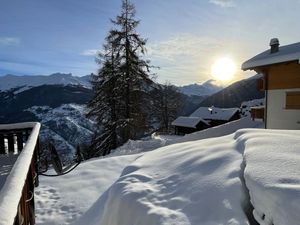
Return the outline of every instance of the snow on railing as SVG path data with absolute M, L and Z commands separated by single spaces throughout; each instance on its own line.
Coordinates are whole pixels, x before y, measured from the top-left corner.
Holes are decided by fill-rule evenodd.
M 34 224 L 34 208 L 33 187 L 37 177 L 36 165 L 37 157 L 37 153 L 39 146 L 38 139 L 40 127 L 40 123 L 29 122 L 31 123 L 22 123 L 16 124 L 0 125 L 0 133 L 3 134 L 8 133 L 11 135 L 13 131 L 30 130 L 30 134 L 25 144 L 11 170 L 0 192 L 0 225 L 25 224 Z M 17 133 L 13 133 L 13 137 L 17 137 Z M 17 146 L 19 151 L 21 145 Z

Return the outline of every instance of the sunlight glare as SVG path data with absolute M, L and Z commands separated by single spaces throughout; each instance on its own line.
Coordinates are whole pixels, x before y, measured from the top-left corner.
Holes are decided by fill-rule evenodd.
M 220 59 L 219 59 L 212 65 L 211 72 L 214 77 L 218 80 L 223 81 L 228 81 L 232 79 L 236 71 L 236 66 L 233 60 L 229 58 L 222 58 Z

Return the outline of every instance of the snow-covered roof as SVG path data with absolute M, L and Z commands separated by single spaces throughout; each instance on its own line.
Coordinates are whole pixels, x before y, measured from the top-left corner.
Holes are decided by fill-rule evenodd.
M 201 122 L 207 125 L 209 124 L 206 121 L 199 117 L 185 117 L 181 116 L 179 117 L 175 120 L 172 123 L 173 126 L 178 126 L 185 127 L 196 128 L 197 124 L 199 124 L 199 122 Z
M 243 71 L 244 70 L 252 69 L 256 67 L 264 66 L 279 63 L 292 61 L 296 61 L 300 62 L 300 42 L 288 45 L 279 47 L 279 51 L 271 54 L 269 49 L 257 55 L 243 63 L 241 67 Z
M 0 125 L 0 130 L 32 128 L 31 133 L 22 151 L 18 156 L 11 170 L 6 178 L 6 179 L 1 180 L 5 182 L 2 186 L 0 193 L 0 225 L 13 224 L 17 211 L 17 209 L 22 193 L 23 188 L 31 162 L 35 147 L 38 138 L 40 127 L 40 123 L 20 123 L 22 124 L 4 125 Z M 0 166 L 4 166 L 2 163 Z
M 239 111 L 239 108 L 226 108 L 208 107 L 200 107 L 189 116 L 192 117 L 199 117 L 205 120 L 221 120 L 228 121 L 235 113 Z

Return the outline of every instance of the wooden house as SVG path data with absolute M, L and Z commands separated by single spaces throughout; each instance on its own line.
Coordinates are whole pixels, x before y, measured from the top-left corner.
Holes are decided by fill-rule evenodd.
M 194 117 L 199 117 L 203 119 L 209 123 L 211 127 L 220 125 L 228 122 L 233 121 L 240 118 L 240 109 L 238 108 L 221 108 L 215 107 L 211 106 L 213 107 L 200 107 L 189 116 Z
M 175 126 L 175 134 L 181 135 L 186 134 L 192 133 L 198 131 L 211 127 L 223 124 L 240 118 L 240 110 L 237 108 L 230 108 L 226 109 L 214 107 L 200 107 L 188 117 L 179 117 L 174 121 L 172 123 L 173 126 Z
M 182 117 L 179 117 L 175 120 L 172 123 L 172 124 L 175 128 L 175 134 L 180 135 L 188 134 L 191 133 L 208 128 L 209 127 L 210 127 L 209 123 L 202 119 L 203 118 L 195 117 L 186 117 L 180 116 Z
M 263 114 L 265 122 L 265 127 L 269 129 L 300 129 L 300 52 L 300 42 L 284 46 L 279 47 L 279 40 L 275 38 L 270 40 L 270 49 L 263 52 L 255 56 L 242 64 L 242 70 L 253 70 L 259 73 L 263 74 L 263 78 L 259 81 L 258 86 L 260 90 L 265 91 L 265 106 Z M 262 109 L 253 109 L 252 114 L 254 118 L 256 114 L 262 116 L 262 112 L 255 112 L 258 110 L 262 111 Z

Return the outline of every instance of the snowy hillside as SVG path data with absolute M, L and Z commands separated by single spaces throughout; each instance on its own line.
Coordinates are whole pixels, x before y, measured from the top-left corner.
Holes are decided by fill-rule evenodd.
M 36 75 L 32 76 L 30 75 L 22 76 L 8 75 L 4 76 L 0 76 L 0 91 L 4 91 L 9 90 L 13 88 L 21 87 L 21 88 L 18 92 L 26 90 L 32 87 L 34 87 L 42 85 L 52 85 L 56 84 L 63 85 L 80 85 L 85 87 L 90 88 L 91 86 L 89 82 L 89 76 L 77 77 L 70 74 L 56 73 L 48 76 L 42 75 Z
M 198 96 L 208 96 L 213 94 L 221 90 L 223 87 L 216 84 L 214 80 L 209 80 L 201 84 L 192 84 L 179 87 L 178 87 L 181 92 L 186 95 L 191 96 L 193 95 Z
M 85 105 L 68 104 L 64 104 L 56 108 L 52 108 L 48 106 L 34 106 L 26 110 L 32 113 L 38 118 L 42 125 L 40 136 L 42 142 L 52 141 L 60 154 L 65 160 L 71 157 L 75 151 L 76 145 L 81 144 L 89 144 L 91 137 L 93 133 L 94 125 L 93 121 L 90 120 L 85 117 Z
M 251 108 L 252 107 L 263 107 L 265 104 L 265 99 L 263 98 L 261 99 L 255 99 L 248 101 L 242 102 L 241 107 L 241 114 L 244 116 L 250 116 Z

